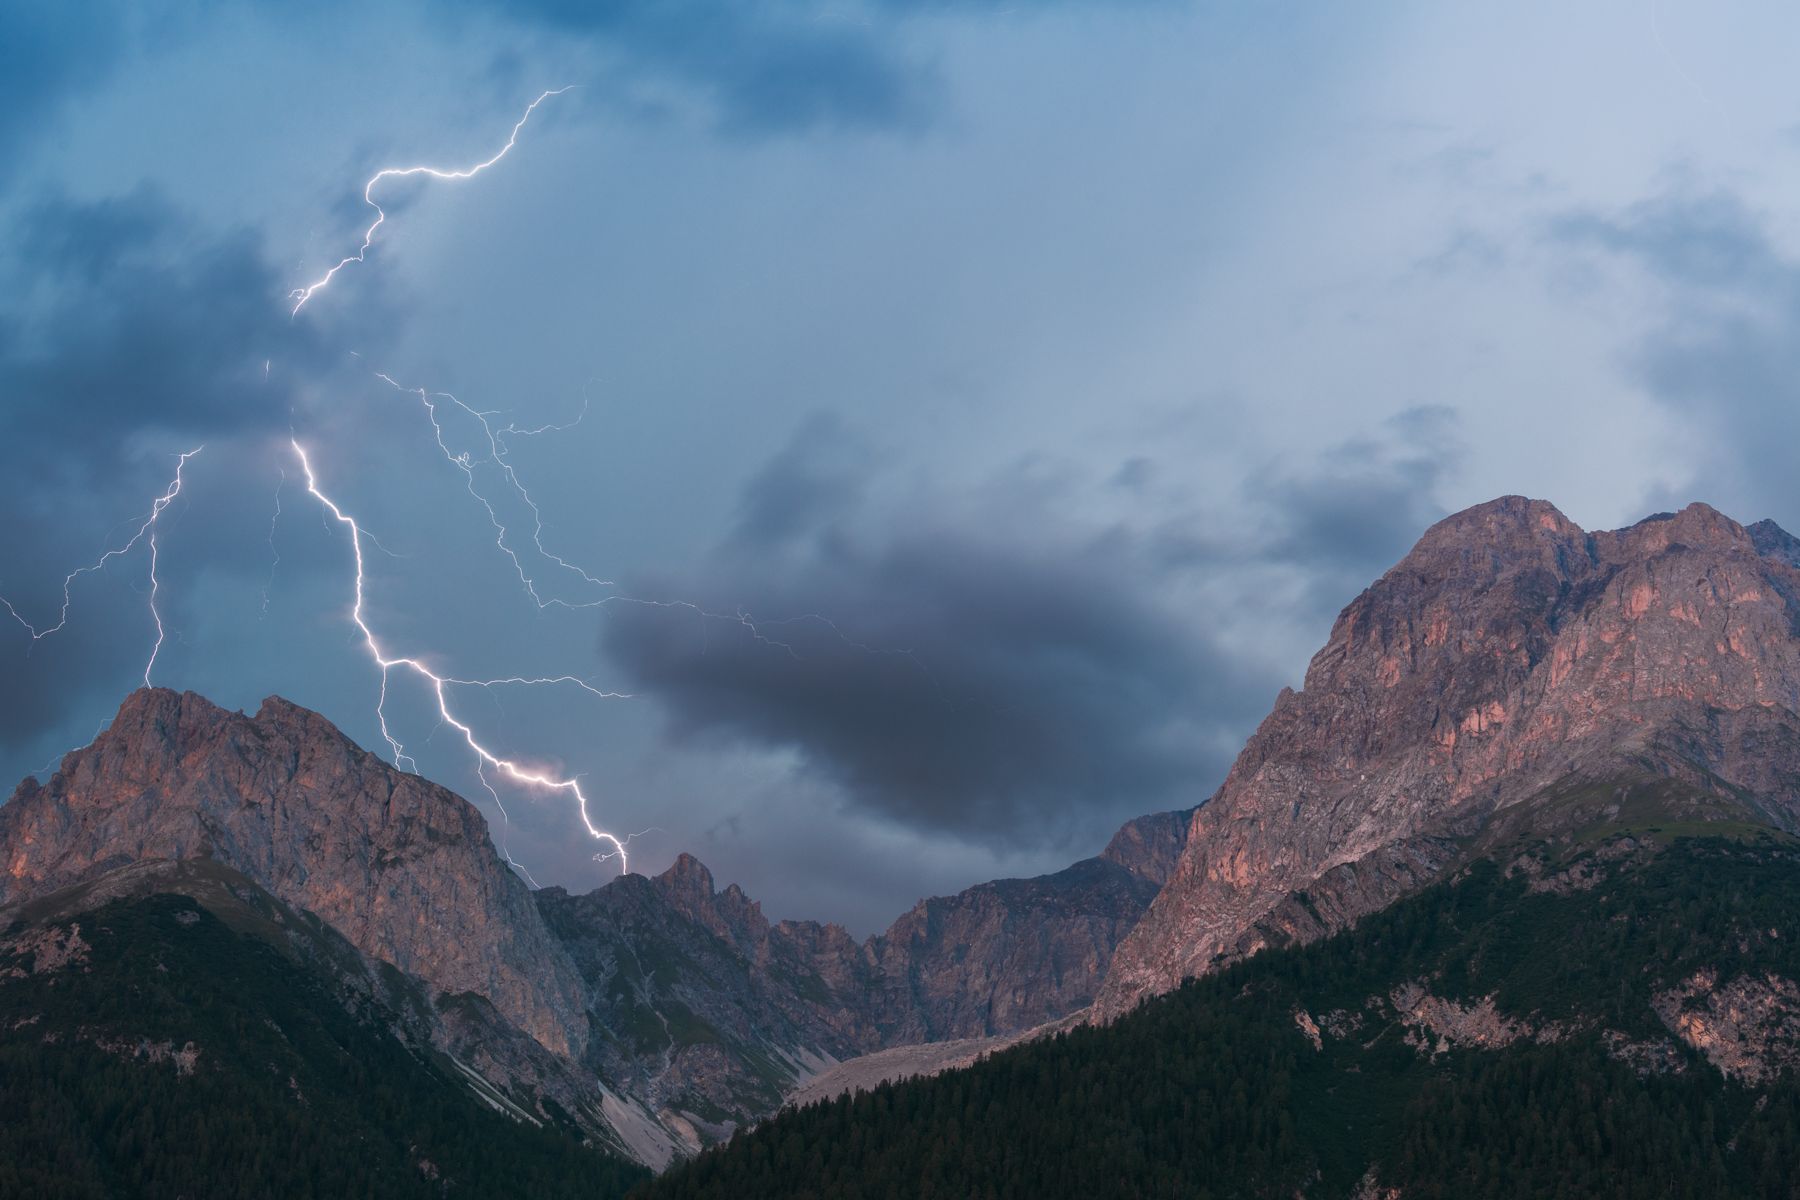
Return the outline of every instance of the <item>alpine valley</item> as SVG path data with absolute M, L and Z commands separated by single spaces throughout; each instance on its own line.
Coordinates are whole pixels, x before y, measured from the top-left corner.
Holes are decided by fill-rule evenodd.
M 1127 823 L 1099 855 L 1038 879 L 1000 880 L 924 901 L 866 942 L 835 925 L 765 919 L 757 903 L 686 854 L 660 876 L 625 875 L 585 895 L 528 887 L 504 863 L 470 803 L 361 749 L 320 716 L 273 697 L 250 717 L 161 688 L 131 694 L 106 732 L 0 807 L 0 1194 L 73 1196 L 209 1194 L 745 1197 L 1358 1196 L 1790 1196 L 1800 1164 L 1800 542 L 1768 521 L 1746 527 L 1701 504 L 1614 532 L 1585 533 L 1545 502 L 1508 496 L 1448 518 L 1342 612 L 1297 691 L 1284 691 L 1209 800 Z

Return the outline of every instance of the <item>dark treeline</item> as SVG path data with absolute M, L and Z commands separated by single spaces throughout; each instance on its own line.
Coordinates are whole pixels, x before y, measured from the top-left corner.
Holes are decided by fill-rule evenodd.
M 1489 862 L 1314 946 L 1270 951 L 1155 1000 L 1108 1028 L 1083 1028 L 1006 1051 L 964 1071 L 904 1083 L 786 1113 L 634 1193 L 640 1200 L 932 1200 L 1044 1200 L 1057 1197 L 1350 1197 L 1367 1180 L 1415 1199 L 1792 1197 L 1800 1194 L 1800 1092 L 1789 1075 L 1757 1089 L 1730 1081 L 1670 1038 L 1649 999 L 1706 966 L 1724 983 L 1742 974 L 1800 978 L 1800 855 L 1767 838 L 1754 843 L 1682 841 L 1586 890 L 1536 893 Z M 1564 1029 L 1549 1041 L 1525 1037 L 1499 1049 L 1421 1049 L 1388 1000 L 1397 987 L 1420 979 L 1439 997 L 1495 999 L 1500 1011 Z M 1646 1073 L 1607 1050 L 1619 1038 L 1662 1049 L 1682 1070 Z M 1296 1017 L 1302 1010 L 1326 1025 L 1323 1049 L 1315 1049 Z
M 353 1018 L 322 979 L 259 939 L 233 931 L 185 897 L 115 902 L 78 918 L 86 959 L 52 971 L 10 976 L 0 988 L 0 1197 L 71 1200 L 267 1197 L 328 1200 L 458 1196 L 605 1199 L 647 1176 L 643 1169 L 580 1145 L 568 1130 L 519 1123 L 485 1108 L 427 1052 L 411 1052 L 369 1016 Z M 200 1049 L 192 1074 L 132 1053 L 138 1039 Z

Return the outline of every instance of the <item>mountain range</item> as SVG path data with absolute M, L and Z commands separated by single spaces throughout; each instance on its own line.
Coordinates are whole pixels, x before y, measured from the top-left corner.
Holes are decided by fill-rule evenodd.
M 429 1041 L 532 1112 L 554 1102 L 599 1143 L 658 1167 L 778 1108 L 787 1091 L 837 1062 L 889 1046 L 1017 1033 L 1089 1005 L 1115 948 L 1150 904 L 1186 825 L 1160 816 L 1129 824 L 1102 855 L 1040 879 L 998 881 L 920 903 L 884 933 L 859 943 L 838 925 L 770 920 L 734 885 L 719 891 L 709 871 L 686 854 L 659 876 L 625 875 L 585 895 L 528 889 L 493 849 L 482 818 L 469 802 L 358 747 L 320 716 L 273 697 L 252 717 L 224 710 L 197 695 L 148 688 L 132 694 L 94 744 L 70 754 L 46 785 L 28 779 L 0 811 L 0 907 L 47 899 L 53 909 L 154 891 L 196 860 L 227 868 L 267 903 L 314 915 L 360 955 L 369 970 L 390 967 L 431 1001 Z
M 1548 503 L 1509 496 L 1449 517 L 1341 613 L 1297 691 L 1284 690 L 1215 793 L 1192 809 L 1129 821 L 1100 855 L 1038 879 L 997 881 L 919 903 L 883 933 L 859 942 L 837 925 L 766 919 L 756 903 L 685 854 L 658 877 L 627 875 L 584 895 L 526 887 L 494 850 L 479 812 L 458 796 L 359 749 L 321 717 L 274 697 L 251 717 L 160 688 L 134 692 L 105 733 L 0 807 L 0 1052 L 37 1070 L 60 1046 L 177 1084 L 217 1071 L 261 1105 L 282 1095 L 240 1051 L 244 1022 L 183 998 L 214 986 L 196 978 L 142 1013 L 60 1001 L 103 979 L 132 991 L 146 971 L 230 974 L 301 980 L 310 1004 L 274 1024 L 327 1030 L 386 1048 L 402 1093 L 516 1136 L 547 1137 L 660 1169 L 723 1141 L 732 1146 L 664 1179 L 674 1195 L 688 1180 L 851 1102 L 833 1097 L 854 1086 L 934 1104 L 933 1082 L 876 1083 L 987 1058 L 969 1078 L 1114 1035 L 1120 1048 L 1177 1010 L 1196 1028 L 1237 1021 L 1212 980 L 1272 990 L 1283 1036 L 1317 1044 L 1339 1085 L 1349 1071 L 1412 1079 L 1441 1053 L 1589 1040 L 1629 1072 L 1716 1072 L 1737 1088 L 1787 1078 L 1789 1025 L 1800 1040 L 1800 993 L 1786 959 L 1726 943 L 1668 958 L 1612 949 L 1658 978 L 1602 1014 L 1590 979 L 1522 1001 L 1506 954 L 1455 967 L 1467 942 L 1528 919 L 1562 929 L 1531 904 L 1612 902 L 1673 865 L 1754 876 L 1800 831 L 1800 542 L 1768 521 L 1746 527 L 1701 504 L 1609 532 L 1585 533 Z M 1354 941 L 1377 920 L 1427 912 L 1444 895 L 1479 895 L 1480 920 L 1408 955 Z M 478 1178 L 451 1148 L 396 1134 L 370 1163 L 409 1185 Z M 1348 1152 L 1321 1156 L 1286 1189 L 1388 1187 L 1385 1161 Z M 1425 1046 L 1390 1064 L 1330 1051 L 1366 1025 Z M 1339 965 L 1330 996 L 1266 974 L 1311 952 Z M 534 1141 L 507 1151 L 547 1181 L 562 1169 L 556 1147 Z M 352 1111 L 348 1084 L 317 1081 L 309 1112 Z M 1754 847 L 1755 861 L 1675 850 L 1686 838 Z M 131 926 L 170 948 L 147 967 L 134 939 L 99 935 Z M 1753 1010 L 1756 1031 L 1720 1050 L 1721 1022 Z M 215 939 L 210 960 L 176 952 L 184 930 Z M 1398 1108 L 1373 1146 L 1399 1146 L 1409 1118 Z M 914 1136 L 866 1116 L 869 1146 Z M 91 1170 L 103 1173 L 113 1143 L 92 1130 Z M 820 1103 L 767 1120 L 792 1096 Z M 591 1193 L 635 1178 L 623 1164 Z

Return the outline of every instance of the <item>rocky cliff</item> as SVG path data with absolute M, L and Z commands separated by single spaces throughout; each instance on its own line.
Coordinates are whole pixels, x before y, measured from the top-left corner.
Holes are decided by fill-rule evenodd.
M 705 866 L 686 854 L 658 877 L 626 876 L 580 897 L 549 887 L 535 895 L 549 928 L 569 951 L 588 987 L 593 1034 L 586 1060 L 601 1076 L 639 1099 L 678 1140 L 691 1148 L 726 1135 L 746 1119 L 772 1112 L 787 1094 L 836 1062 L 893 1046 L 1017 1033 L 1090 1004 L 1116 948 L 1158 890 L 1155 883 L 1111 861 L 1091 858 L 1050 876 L 989 882 L 951 896 L 923 900 L 884 933 L 859 943 L 839 926 L 805 921 L 770 922 L 735 884 L 719 890 Z
M 1107 859 L 1092 858 L 1045 877 L 993 881 L 952 896 L 923 900 L 867 945 L 864 952 L 876 975 L 870 1013 L 883 1047 L 1004 1034 L 1027 1029 L 1086 1006 L 1095 996 L 1120 942 L 1136 924 L 1158 891 L 1158 884 Z
M 1265 943 L 1326 932 L 1422 886 L 1488 832 L 1507 825 L 1522 801 L 1581 795 L 1584 783 L 1623 778 L 1676 778 L 1755 809 L 1755 819 L 1791 831 L 1800 818 L 1800 543 L 1769 522 L 1746 528 L 1700 503 L 1614 532 L 1586 533 L 1546 502 L 1509 496 L 1450 517 L 1428 531 L 1409 555 L 1346 608 L 1306 672 L 1302 691 L 1284 691 L 1212 799 L 1194 813 L 1182 851 L 1165 887 L 1116 954 L 1098 1009 L 1105 1015 Z
M 1150 814 L 1126 822 L 1115 834 L 1099 857 L 1117 864 L 1160 887 L 1174 871 L 1186 846 L 1189 829 L 1196 810 L 1190 809 Z
M 57 889 L 135 862 L 208 858 L 239 871 L 285 902 L 318 915 L 364 953 L 421 980 L 441 994 L 474 993 L 556 1055 L 577 1055 L 586 1044 L 585 988 L 567 955 L 543 927 L 526 886 L 498 859 L 479 811 L 448 790 L 394 768 L 358 747 L 321 716 L 274 697 L 252 717 L 222 709 L 195 694 L 142 689 L 126 699 L 109 729 L 83 750 L 70 753 L 46 786 L 28 778 L 0 812 L 0 904 Z

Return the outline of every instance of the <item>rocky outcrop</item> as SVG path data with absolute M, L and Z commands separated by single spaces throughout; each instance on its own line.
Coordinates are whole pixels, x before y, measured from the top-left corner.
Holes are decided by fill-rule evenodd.
M 1653 998 L 1653 1008 L 1666 1027 L 1680 1040 L 1728 1076 L 1755 1084 L 1800 1065 L 1800 986 L 1775 974 L 1739 975 L 1721 985 L 1718 970 L 1708 967 Z
M 1165 883 L 1179 862 L 1195 810 L 1185 810 L 1150 814 L 1128 821 L 1120 828 L 1101 853 L 1100 858 L 1117 864 L 1159 886 Z
M 816 1069 L 873 1046 L 872 1028 L 863 1012 L 863 978 L 856 968 L 861 948 L 839 927 L 785 922 L 773 926 L 736 885 L 717 892 L 710 871 L 685 854 L 661 876 L 626 875 L 586 895 L 574 896 L 559 888 L 542 889 L 535 897 L 548 926 L 567 948 L 589 989 L 592 1035 L 585 1061 L 616 1089 L 634 1096 L 671 1128 L 694 1131 L 694 1149 L 777 1107 L 784 1092 Z M 832 978 L 850 981 L 841 992 Z
M 1118 942 L 1147 908 L 1157 885 L 1114 862 L 1091 858 L 1050 876 L 989 882 L 952 896 L 923 900 L 885 932 L 859 944 L 840 926 L 797 921 L 771 922 L 735 884 L 720 890 L 704 865 L 684 854 L 658 877 L 626 876 L 581 897 L 550 887 L 535 896 L 548 926 L 568 950 L 589 989 L 592 1033 L 587 1060 L 602 1076 L 645 1102 L 667 1128 L 692 1130 L 697 1141 L 711 1141 L 780 1105 L 783 1097 L 841 1061 L 893 1046 L 1012 1035 L 1090 1004 Z
M 1117 952 L 1097 1010 L 1107 1015 L 1277 937 L 1316 937 L 1415 889 L 1456 858 L 1458 842 L 1491 827 L 1513 804 L 1593 780 L 1660 775 L 1758 802 L 1757 820 L 1792 830 L 1800 819 L 1800 543 L 1769 522 L 1747 529 L 1703 504 L 1651 518 L 1625 530 L 1588 535 L 1544 501 L 1507 497 L 1455 515 L 1429 530 L 1410 554 L 1344 610 L 1297 691 L 1284 691 L 1212 800 L 1195 811 L 1181 856 L 1160 895 Z
M 1523 1039 L 1555 1042 L 1563 1032 L 1556 1025 L 1540 1025 L 1499 1012 L 1492 994 L 1467 1003 L 1434 995 L 1423 981 L 1414 980 L 1393 989 L 1388 998 L 1400 1021 L 1410 1028 L 1405 1041 L 1426 1054 L 1441 1054 L 1456 1046 L 1495 1049 Z
M 1156 883 L 1111 861 L 1095 857 L 1047 876 L 984 883 L 953 896 L 923 900 L 866 947 L 880 987 L 871 1012 L 883 1046 L 977 1037 L 1025 1030 L 1086 1006 L 1096 994 L 1119 943 L 1140 918 L 1159 889 Z
M 585 989 L 568 956 L 544 928 L 527 889 L 497 857 L 478 811 L 450 791 L 395 769 L 361 749 L 319 715 L 273 697 L 252 717 L 224 710 L 195 694 L 144 688 L 127 699 L 109 729 L 86 748 L 69 754 L 46 785 L 27 779 L 0 812 L 0 904 L 47 892 L 147 860 L 211 859 L 239 871 L 285 902 L 319 915 L 368 957 L 385 961 L 444 994 L 476 993 L 554 1054 L 577 1055 L 586 1045 Z

